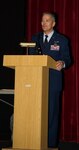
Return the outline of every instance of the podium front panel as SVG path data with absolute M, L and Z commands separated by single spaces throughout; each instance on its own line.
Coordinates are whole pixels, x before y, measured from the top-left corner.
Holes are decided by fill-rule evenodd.
M 48 81 L 49 77 L 48 76 L 49 72 L 48 68 L 44 67 L 36 67 L 16 66 L 15 69 L 15 77 L 16 75 L 15 82 L 15 87 L 14 106 L 14 116 L 13 135 L 13 148 L 32 149 L 39 149 L 43 148 L 45 149 L 47 148 L 48 126 Z

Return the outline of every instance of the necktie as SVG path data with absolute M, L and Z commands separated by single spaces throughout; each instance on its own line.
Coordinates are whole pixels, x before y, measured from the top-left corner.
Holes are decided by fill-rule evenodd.
M 48 42 L 47 37 L 48 39 L 48 35 L 45 35 L 45 43 L 47 43 Z

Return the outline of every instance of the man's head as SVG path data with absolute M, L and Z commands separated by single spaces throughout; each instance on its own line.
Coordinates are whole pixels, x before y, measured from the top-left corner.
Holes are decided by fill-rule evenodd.
M 44 12 L 42 16 L 42 22 L 41 20 L 42 30 L 45 32 L 43 33 L 49 34 L 53 29 L 56 23 L 55 16 L 55 14 L 53 13 L 48 12 Z

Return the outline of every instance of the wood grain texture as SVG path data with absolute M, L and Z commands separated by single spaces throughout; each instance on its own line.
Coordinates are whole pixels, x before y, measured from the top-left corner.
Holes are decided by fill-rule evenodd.
M 55 63 L 57 63 L 50 57 L 45 55 L 43 56 L 26 56 L 24 55 L 20 56 L 6 55 L 8 56 L 4 56 L 4 60 L 3 65 L 9 67 L 14 67 L 15 71 L 15 86 L 14 105 L 14 116 L 13 135 L 13 148 L 28 149 L 47 149 L 47 145 L 48 129 L 48 94 L 49 74 L 49 67 L 51 68 L 55 67 Z

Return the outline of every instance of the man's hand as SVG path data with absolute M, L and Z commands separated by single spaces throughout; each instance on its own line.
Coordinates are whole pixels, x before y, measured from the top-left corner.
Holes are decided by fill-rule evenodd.
M 62 67 L 63 69 L 65 64 L 64 61 L 60 61 L 60 60 L 56 62 L 56 70 L 61 71 L 62 69 Z

